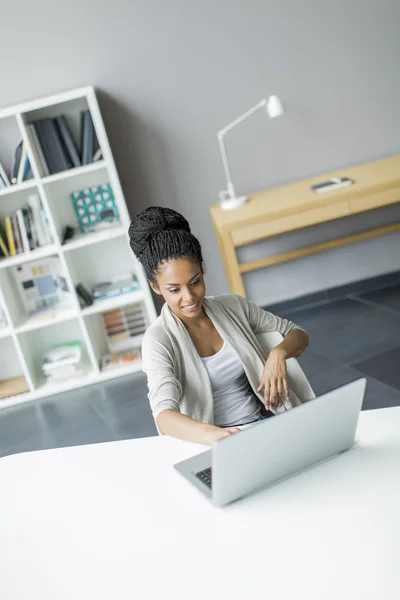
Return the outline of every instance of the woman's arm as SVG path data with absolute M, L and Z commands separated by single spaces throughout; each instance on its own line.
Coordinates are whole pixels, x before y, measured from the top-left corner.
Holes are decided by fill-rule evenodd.
M 309 343 L 309 339 L 307 333 L 300 329 L 292 329 L 283 340 L 280 344 L 273 348 L 270 353 L 266 362 L 259 386 L 257 390 L 259 392 L 264 389 L 264 398 L 266 409 L 275 408 L 282 403 L 282 398 L 284 393 L 289 399 L 289 388 L 287 378 L 287 372 L 286 361 L 288 358 L 300 356 Z
M 278 345 L 271 351 L 277 351 L 282 353 L 285 359 L 296 357 L 300 356 L 305 349 L 309 344 L 309 336 L 303 329 L 295 328 L 290 331 L 279 345 Z
M 167 409 L 160 412 L 156 419 L 157 426 L 162 434 L 178 438 L 184 440 L 202 444 L 211 445 L 217 440 L 235 433 L 240 430 L 234 427 L 226 428 L 222 428 L 209 424 L 202 423 L 192 419 L 180 413 L 170 409 Z

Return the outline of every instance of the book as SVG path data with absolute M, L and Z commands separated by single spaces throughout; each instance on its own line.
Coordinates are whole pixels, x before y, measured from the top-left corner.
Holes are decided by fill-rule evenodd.
M 82 301 L 84 306 L 89 306 L 93 304 L 93 297 L 83 285 L 83 284 L 79 283 L 75 288 L 77 293 L 79 297 Z
M 6 235 L 2 226 L 0 222 L 0 248 L 2 253 L 4 257 L 8 257 L 10 253 L 6 243 Z
M 17 146 L 16 150 L 15 151 L 11 168 L 10 173 L 10 178 L 11 184 L 13 184 L 17 183 L 17 178 L 23 147 L 23 141 L 21 140 Z
M 86 165 L 91 163 L 93 155 L 94 139 L 94 130 L 90 112 L 90 110 L 86 109 L 81 112 L 81 145 L 82 165 Z
M 14 213 L 11 218 L 11 224 L 13 228 L 14 238 L 14 240 L 16 243 L 17 254 L 21 254 L 24 250 L 22 245 L 22 241 L 21 232 L 19 228 L 18 218 L 16 213 Z
M 26 229 L 30 247 L 31 250 L 36 249 L 38 246 L 36 234 L 33 221 L 32 209 L 29 205 L 25 205 L 22 209 Z
M 13 234 L 10 216 L 6 216 L 5 219 L 5 223 L 7 239 L 9 250 L 11 256 L 15 256 L 16 255 L 16 251 Z
M 41 205 L 40 208 L 40 217 L 42 225 L 42 228 L 45 235 L 46 240 L 46 244 L 51 244 L 53 240 L 52 239 L 50 231 L 50 228 L 47 216 L 43 205 Z
M 30 165 L 26 146 L 23 143 L 21 157 L 18 170 L 17 179 L 17 183 L 21 183 L 25 178 L 29 170 Z
M 101 148 L 100 149 L 99 147 L 93 155 L 92 162 L 96 162 L 102 159 L 103 157 L 102 153 Z
M 10 182 L 5 171 L 0 162 L 0 177 L 3 182 L 4 182 L 5 186 L 9 186 L 10 184 Z
M 63 368 L 69 366 L 75 366 L 80 363 L 82 355 L 82 345 L 79 339 L 70 342 L 58 344 L 52 347 L 43 357 L 42 369 L 44 373 L 51 373 L 60 368 Z
M 29 387 L 27 382 L 24 376 L 18 376 L 16 377 L 0 381 L 0 399 L 3 399 L 27 392 L 29 392 Z
M 64 146 L 68 153 L 72 163 L 75 168 L 81 166 L 82 162 L 80 157 L 74 140 L 69 129 L 64 115 L 60 115 L 54 119 L 59 135 L 63 142 Z
M 46 234 L 43 228 L 43 224 L 40 215 L 40 211 L 41 205 L 39 197 L 35 194 L 31 194 L 28 198 L 28 205 L 31 207 L 32 213 L 33 226 L 36 234 L 37 244 L 39 247 L 44 246 L 47 244 Z
M 50 173 L 43 151 L 38 138 L 36 130 L 33 124 L 31 124 L 26 126 L 27 129 L 30 135 L 32 146 L 38 157 L 40 165 L 41 165 L 44 176 L 48 176 Z
M 53 120 L 49 118 L 45 118 L 37 121 L 34 123 L 38 138 L 51 174 L 57 173 L 68 169 L 72 167 L 72 163 L 64 148 Z
M 15 245 L 16 249 L 16 253 L 18 254 L 23 252 L 23 250 L 21 238 L 18 221 L 16 214 L 14 214 L 10 216 Z
M 92 288 L 92 295 L 95 302 L 107 298 L 130 292 L 139 289 L 139 285 L 136 277 L 132 274 L 125 274 L 125 275 L 116 277 L 108 281 L 100 282 Z
M 22 247 L 24 252 L 29 252 L 30 250 L 30 245 L 28 237 L 23 214 L 22 209 L 18 209 L 16 212 L 16 216 L 18 221 L 19 228 L 21 239 Z

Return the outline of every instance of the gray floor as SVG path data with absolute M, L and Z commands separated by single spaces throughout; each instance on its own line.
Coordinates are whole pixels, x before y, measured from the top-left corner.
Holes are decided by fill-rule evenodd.
M 348 295 L 335 300 L 286 311 L 284 315 L 305 328 L 310 336 L 310 346 L 301 358 L 300 362 L 316 393 L 319 394 L 363 376 L 367 376 L 368 380 L 364 409 L 369 409 L 400 405 L 400 285 L 361 295 Z M 0 411 L 0 456 L 26 451 L 156 435 L 146 396 L 146 382 L 142 373 L 129 377 L 82 389 L 39 401 Z

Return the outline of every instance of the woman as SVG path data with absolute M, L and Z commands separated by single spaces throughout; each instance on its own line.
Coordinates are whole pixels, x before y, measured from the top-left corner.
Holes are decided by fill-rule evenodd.
M 174 210 L 158 207 L 149 207 L 132 220 L 129 231 L 131 249 L 143 266 L 152 289 L 165 300 L 161 314 L 145 333 L 142 347 L 143 369 L 147 376 L 150 402 L 156 424 L 161 433 L 186 440 L 212 445 L 214 441 L 237 432 L 239 426 L 246 425 L 268 417 L 283 403 L 287 409 L 300 402 L 288 388 L 286 368 L 286 359 L 299 356 L 308 345 L 308 335 L 293 323 L 263 310 L 244 298 L 233 294 L 206 298 L 202 254 L 199 242 L 191 233 L 190 227 L 185 218 Z M 283 341 L 271 351 L 266 361 L 255 334 L 278 330 L 284 337 Z

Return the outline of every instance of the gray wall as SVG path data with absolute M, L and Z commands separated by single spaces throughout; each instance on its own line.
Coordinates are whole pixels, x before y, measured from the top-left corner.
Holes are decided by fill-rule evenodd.
M 216 201 L 218 191 L 224 187 L 224 178 L 215 132 L 267 94 L 278 93 L 288 110 L 284 118 L 269 121 L 259 113 L 226 138 L 234 177 L 239 192 L 249 192 L 400 152 L 400 73 L 398 68 L 400 47 L 400 6 L 397 0 L 283 0 L 276 2 L 261 0 L 112 0 L 74 0 L 61 4 L 46 0 L 2 1 L 2 32 L 0 43 L 2 62 L 0 105 L 4 106 L 92 83 L 99 89 L 102 110 L 131 214 L 153 203 L 169 206 L 185 213 L 203 244 L 208 274 L 209 294 L 228 290 L 208 213 L 208 205 Z M 314 256 L 245 276 L 249 296 L 263 304 L 400 268 L 399 235 L 394 235 Z M 322 228 L 315 228 L 268 243 L 266 252 L 333 235 L 399 218 L 399 210 L 391 209 Z M 260 246 L 243 250 L 248 259 L 260 255 Z

